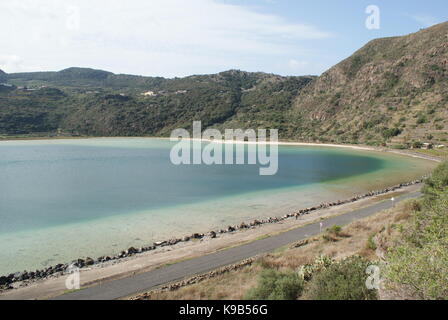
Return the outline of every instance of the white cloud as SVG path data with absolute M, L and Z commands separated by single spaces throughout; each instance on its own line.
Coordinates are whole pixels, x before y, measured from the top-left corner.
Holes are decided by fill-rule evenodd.
M 113 0 L 69 0 L 65 1 L 53 0 L 11 0 L 0 2 L 0 40 L 2 47 L 8 54 L 22 57 L 23 64 L 5 64 L 6 72 L 22 71 L 24 65 L 31 70 L 56 70 L 71 66 L 85 66 L 105 69 L 118 72 L 150 75 L 179 76 L 195 73 L 207 73 L 233 68 L 258 68 L 267 61 L 275 59 L 285 60 L 292 52 L 295 56 L 304 52 L 300 45 L 301 41 L 307 41 L 328 38 L 330 34 L 310 25 L 291 23 L 275 15 L 258 13 L 246 7 L 220 3 L 213 0 L 135 0 L 131 1 Z

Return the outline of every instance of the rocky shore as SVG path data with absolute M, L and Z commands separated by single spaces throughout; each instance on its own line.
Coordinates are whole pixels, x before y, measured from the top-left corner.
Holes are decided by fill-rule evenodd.
M 319 210 L 351 203 L 368 198 L 389 193 L 405 187 L 422 183 L 427 177 L 423 177 L 422 179 L 416 180 L 380 190 L 372 191 L 362 195 L 357 195 L 345 200 L 340 200 L 333 202 L 327 202 L 313 207 L 302 209 L 282 217 L 272 217 L 262 220 L 255 220 L 249 223 L 244 222 L 239 225 L 233 226 L 229 226 L 225 229 L 211 231 L 205 234 L 197 233 L 180 238 L 175 238 L 164 241 L 156 242 L 151 245 L 138 248 L 131 247 L 114 256 L 104 256 L 94 259 L 89 257 L 75 260 L 70 263 L 60 264 L 43 269 L 30 272 L 26 271 L 14 273 L 4 276 L 0 276 L 0 291 L 13 289 L 15 284 L 19 284 L 23 286 L 41 280 L 64 275 L 73 271 L 73 267 L 81 269 L 96 266 L 100 267 L 102 264 L 110 262 L 118 262 L 122 259 L 128 258 L 150 251 L 169 246 L 171 247 L 182 242 L 186 242 L 208 238 L 211 239 L 217 238 L 220 234 L 233 233 L 239 230 L 244 230 L 258 227 L 267 224 L 278 223 L 287 219 L 297 219 L 301 216 L 310 214 Z

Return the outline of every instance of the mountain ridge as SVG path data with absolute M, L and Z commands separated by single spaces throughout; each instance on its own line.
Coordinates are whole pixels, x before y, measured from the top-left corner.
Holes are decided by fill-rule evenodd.
M 320 76 L 286 77 L 267 73 L 232 70 L 210 75 L 197 75 L 171 79 L 118 74 L 106 71 L 87 68 L 70 68 L 55 72 L 6 74 L 8 84 L 18 87 L 14 90 L 9 89 L 0 94 L 0 134 L 27 134 L 39 132 L 61 133 L 69 135 L 116 136 L 136 136 L 141 135 L 166 136 L 175 128 L 190 128 L 193 121 L 202 119 L 204 128 L 279 128 L 281 140 L 292 140 L 379 145 L 395 145 L 405 147 L 424 142 L 443 143 L 447 141 L 448 115 L 448 23 L 444 23 L 408 35 L 374 39 Z
M 447 82 L 448 52 L 448 22 L 405 36 L 376 39 L 371 41 L 351 56 L 328 70 L 301 92 L 296 99 L 294 109 L 303 118 L 309 120 L 304 126 L 299 134 L 303 140 L 312 139 L 317 132 L 323 140 L 337 142 L 360 142 L 364 143 L 375 140 L 379 143 L 389 139 L 406 144 L 409 140 L 428 139 L 428 135 L 438 135 L 442 140 L 447 138 L 439 135 L 439 131 L 445 131 L 447 118 L 446 107 L 448 100 Z M 428 118 L 437 119 L 442 118 L 439 128 L 443 125 L 443 129 L 435 130 L 436 125 Z M 313 124 L 321 127 L 321 130 L 313 130 Z M 360 123 L 359 130 L 355 129 Z M 412 119 L 408 118 L 412 113 Z

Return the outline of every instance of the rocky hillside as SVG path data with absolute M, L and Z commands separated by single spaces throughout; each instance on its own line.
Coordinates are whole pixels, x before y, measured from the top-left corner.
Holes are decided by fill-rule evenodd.
M 425 142 L 445 145 L 448 138 L 448 22 L 405 36 L 374 40 L 348 58 L 318 77 L 285 77 L 262 73 L 252 73 L 234 70 L 212 75 L 205 75 L 171 79 L 114 74 L 106 71 L 82 68 L 71 68 L 57 72 L 46 72 L 6 74 L 0 71 L 0 83 L 7 81 L 8 86 L 0 86 L 0 135 L 48 134 L 107 136 L 167 136 L 175 128 L 190 128 L 194 120 L 202 120 L 203 127 L 228 128 L 278 128 L 282 140 L 293 140 L 381 145 L 386 144 L 404 148 Z
M 301 92 L 296 99 L 293 113 L 296 129 L 291 135 L 304 140 L 380 144 L 385 142 L 403 144 L 418 141 L 432 141 L 437 142 L 446 141 L 448 124 L 448 22 L 406 36 L 380 39 L 372 41 L 348 58 L 326 72 Z

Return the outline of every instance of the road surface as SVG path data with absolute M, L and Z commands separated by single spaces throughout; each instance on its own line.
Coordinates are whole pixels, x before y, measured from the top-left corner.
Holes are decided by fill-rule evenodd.
M 197 275 L 265 253 L 271 252 L 281 247 L 316 235 L 320 233 L 320 222 L 316 222 L 284 233 L 260 240 L 207 255 L 188 260 L 140 274 L 134 276 L 102 283 L 92 287 L 69 293 L 55 298 L 54 300 L 108 300 L 117 299 L 148 291 L 159 286 Z M 393 202 L 388 200 L 367 207 L 352 211 L 348 213 L 330 218 L 324 221 L 324 229 L 336 225 L 344 226 L 354 221 L 367 217 L 384 210 L 389 209 L 393 206 Z M 394 204 L 404 200 L 419 197 L 422 195 L 419 191 L 395 198 Z

